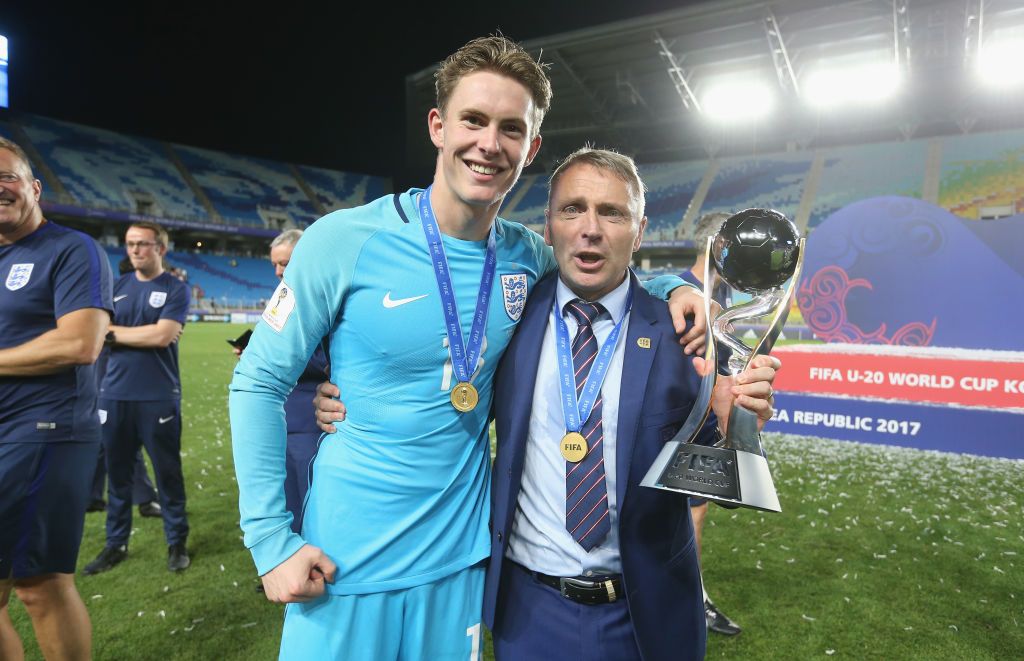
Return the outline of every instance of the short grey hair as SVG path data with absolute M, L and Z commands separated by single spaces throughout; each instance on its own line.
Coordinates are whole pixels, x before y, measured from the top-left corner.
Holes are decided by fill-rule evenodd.
M 610 149 L 599 149 L 587 145 L 568 155 L 552 173 L 549 183 L 548 207 L 550 207 L 551 196 L 558 181 L 567 169 L 577 164 L 587 164 L 611 173 L 626 184 L 630 198 L 630 210 L 633 215 L 632 221 L 637 224 L 644 216 L 646 187 L 641 179 L 636 165 L 632 158 Z
M 299 240 L 303 234 L 303 230 L 299 229 L 290 229 L 284 231 L 273 239 L 269 247 L 272 249 L 281 245 L 295 245 Z
M 0 135 L 0 149 L 5 149 L 12 152 L 18 160 L 22 162 L 28 171 L 30 180 L 34 180 L 35 176 L 33 172 L 31 162 L 28 156 L 21 146 L 14 142 Z
M 722 225 L 732 214 L 721 212 L 715 212 L 702 215 L 695 224 L 694 231 L 694 237 L 695 245 L 699 255 L 703 255 L 705 250 L 708 238 L 712 237 L 717 234 Z

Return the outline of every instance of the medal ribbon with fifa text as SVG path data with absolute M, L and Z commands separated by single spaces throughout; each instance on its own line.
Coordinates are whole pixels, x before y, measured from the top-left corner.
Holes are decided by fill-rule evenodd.
M 419 212 L 434 269 L 445 319 L 452 365 L 458 382 L 451 394 L 452 405 L 461 412 L 471 411 L 477 404 L 479 396 L 475 388 L 470 382 L 481 353 L 489 310 L 489 302 L 496 269 L 496 234 L 493 222 L 488 236 L 485 260 L 468 345 L 464 341 L 453 285 L 440 231 L 430 203 L 431 185 L 419 197 Z
M 566 460 L 574 463 L 583 459 L 587 452 L 587 443 L 580 431 L 590 416 L 608 371 L 613 353 L 625 318 L 631 308 L 632 296 L 632 288 L 630 288 L 623 314 L 605 341 L 594 361 L 579 399 L 577 398 L 574 367 L 568 328 L 556 300 L 553 306 L 552 314 L 556 329 L 556 346 L 559 374 L 559 383 L 566 433 L 562 440 L 562 454 Z

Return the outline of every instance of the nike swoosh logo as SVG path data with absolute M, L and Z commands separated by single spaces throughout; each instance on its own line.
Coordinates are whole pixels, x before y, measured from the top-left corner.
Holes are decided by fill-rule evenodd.
M 162 418 L 162 417 L 158 418 L 158 423 L 162 425 L 171 420 L 176 416 L 173 416 L 173 415 L 166 418 Z
M 127 295 L 121 295 L 113 298 L 113 302 L 115 302 L 115 303 L 127 297 Z
M 391 299 L 389 290 L 385 295 L 382 302 L 385 308 L 393 308 L 427 297 L 428 294 L 401 299 Z

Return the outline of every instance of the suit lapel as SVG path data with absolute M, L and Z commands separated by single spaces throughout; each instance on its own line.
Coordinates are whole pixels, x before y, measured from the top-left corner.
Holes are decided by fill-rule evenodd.
M 514 451 L 516 459 L 521 466 L 522 455 L 525 451 L 542 344 L 547 327 L 558 276 L 552 276 L 541 281 L 531 296 L 518 326 L 507 356 L 513 360 L 508 367 L 513 370 L 514 377 L 512 386 L 507 396 L 517 397 L 518 401 L 510 403 L 507 409 L 512 412 L 509 428 L 509 438 L 503 440 L 515 443 Z
M 625 341 L 616 440 L 616 484 L 617 508 L 621 514 L 630 474 L 631 463 L 634 452 L 633 442 L 636 437 L 648 381 L 660 338 L 655 328 L 656 318 L 653 306 L 663 304 L 646 293 L 640 285 L 632 271 L 630 277 L 633 290 L 633 303 Z

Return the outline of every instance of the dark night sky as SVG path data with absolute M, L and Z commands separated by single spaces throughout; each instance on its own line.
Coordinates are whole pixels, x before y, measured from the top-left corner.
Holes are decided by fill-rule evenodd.
M 401 174 L 405 143 L 404 76 L 433 65 L 471 38 L 499 30 L 519 41 L 667 10 L 685 3 L 662 0 L 627 0 L 592 2 L 542 2 L 527 0 L 485 4 L 477 2 L 422 3 L 416 11 L 401 3 L 377 2 L 314 4 L 295 1 L 269 4 L 267 9 L 255 9 L 264 3 L 205 2 L 203 7 L 188 8 L 185 3 L 139 1 L 116 10 L 101 2 L 53 3 L 5 2 L 0 14 L 0 31 L 10 39 L 11 109 L 170 141 L 280 160 L 389 176 Z M 363 18 L 355 20 L 353 6 L 359 6 Z M 410 139 L 426 140 L 426 130 Z

